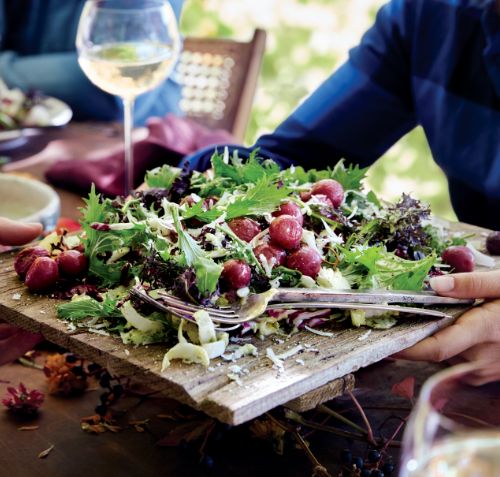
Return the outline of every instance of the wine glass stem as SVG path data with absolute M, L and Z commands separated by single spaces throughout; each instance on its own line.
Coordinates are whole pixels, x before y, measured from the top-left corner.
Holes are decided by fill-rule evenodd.
M 123 98 L 124 116 L 124 139 L 125 143 L 124 186 L 124 195 L 126 196 L 130 194 L 134 188 L 134 173 L 133 150 L 132 143 L 133 121 L 134 98 Z

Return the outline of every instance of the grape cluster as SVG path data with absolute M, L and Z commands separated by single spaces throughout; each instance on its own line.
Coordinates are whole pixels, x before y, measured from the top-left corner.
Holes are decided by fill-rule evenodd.
M 125 390 L 123 386 L 119 381 L 119 379 L 113 377 L 102 367 L 96 364 L 90 364 L 88 367 L 89 374 L 94 375 L 99 381 L 100 386 L 105 389 L 105 392 L 100 395 L 100 404 L 96 405 L 95 411 L 99 416 L 104 417 L 108 414 L 110 406 L 116 402 L 123 394 Z
M 17 255 L 14 266 L 16 272 L 30 290 L 37 292 L 49 290 L 56 284 L 60 277 L 72 279 L 81 277 L 88 270 L 88 261 L 86 256 L 78 249 L 57 250 L 58 255 L 51 255 L 47 249 L 40 247 L 31 247 L 23 250 Z
M 395 467 L 391 462 L 385 462 L 382 453 L 376 449 L 370 449 L 365 457 L 357 456 L 353 456 L 352 452 L 348 449 L 343 449 L 340 454 L 340 461 L 342 465 L 342 470 L 338 477 L 386 477 L 390 476 L 394 473 Z
M 273 218 L 269 227 L 269 237 L 265 239 L 254 248 L 254 254 L 261 263 L 265 260 L 270 267 L 285 266 L 315 279 L 321 269 L 322 257 L 315 248 L 301 245 L 303 233 L 304 218 L 300 208 L 295 202 L 289 201 L 284 203 L 272 214 Z M 344 198 L 344 192 L 341 184 L 331 178 L 316 182 L 310 191 L 301 196 L 303 200 L 310 200 L 313 196 L 331 208 L 340 206 Z M 222 276 L 223 281 L 229 289 L 236 289 L 248 286 L 251 280 L 251 270 L 245 261 L 232 259 L 227 261 L 224 265 Z M 254 220 L 247 217 L 241 217 L 230 220 L 228 225 L 234 234 L 240 239 L 249 243 L 263 231 L 260 224 Z

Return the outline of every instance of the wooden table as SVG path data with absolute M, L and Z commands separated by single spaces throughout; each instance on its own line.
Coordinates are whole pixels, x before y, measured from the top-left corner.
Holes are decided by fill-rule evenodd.
M 40 421 L 40 430 L 31 432 L 15 431 L 19 425 L 4 413 L 0 413 L 0 435 L 9 437 L 0 440 L 0 468 L 9 470 L 9 477 L 40 476 L 86 476 L 90 473 L 97 476 L 120 475 L 156 476 L 160 473 L 186 475 L 203 475 L 194 459 L 185 459 L 175 450 L 154 448 L 155 437 L 151 435 L 128 432 L 116 435 L 89 436 L 81 432 L 78 425 L 80 417 L 91 414 L 97 399 L 96 393 L 88 393 L 83 399 L 69 400 L 53 398 L 48 400 Z M 117 126 L 90 124 L 73 124 L 66 128 L 53 130 L 31 141 L 25 146 L 8 153 L 14 160 L 3 169 L 7 172 L 25 172 L 43 180 L 46 169 L 56 160 L 79 158 L 106 147 L 112 147 L 121 143 L 121 136 Z M 307 463 L 301 455 L 278 459 L 251 441 L 240 448 L 240 442 L 228 443 L 228 454 L 223 460 L 220 476 L 240 474 L 244 476 L 259 473 L 265 475 L 305 475 L 309 468 Z M 375 402 L 392 400 L 389 392 L 390 386 L 408 374 L 417 374 L 420 382 L 436 370 L 436 366 L 423 364 L 389 364 L 385 362 L 357 372 L 358 386 L 367 386 L 373 388 L 370 394 Z M 38 371 L 16 365 L 0 368 L 0 379 L 16 384 L 20 380 L 35 387 L 43 388 L 43 378 Z M 319 438 L 320 450 L 318 456 L 332 464 L 337 461 L 337 450 L 346 445 L 344 441 L 327 436 Z M 63 216 L 76 219 L 78 215 L 77 209 L 82 203 L 80 197 L 67 191 L 57 190 L 61 198 Z M 45 460 L 41 461 L 35 456 L 51 444 L 56 443 L 56 450 Z M 157 404 L 147 404 L 141 417 L 156 412 Z M 254 455 L 255 450 L 260 451 L 265 463 Z M 0 396 L 4 392 L 6 384 L 0 382 Z M 371 418 L 377 420 L 377 413 L 372 413 Z
M 96 390 L 75 398 L 47 397 L 38 419 L 26 422 L 14 419 L 0 408 L 0 469 L 8 469 L 5 475 L 9 477 L 107 477 L 111 476 L 148 477 L 168 476 L 187 477 L 214 475 L 218 477 L 252 477 L 256 475 L 271 477 L 286 475 L 290 477 L 305 477 L 311 475 L 311 466 L 302 452 L 288 449 L 283 458 L 272 452 L 270 444 L 252 438 L 246 426 L 231 431 L 221 443 L 222 449 L 212 453 L 217 463 L 213 473 L 208 473 L 198 464 L 199 456 L 194 452 L 188 452 L 175 448 L 158 447 L 154 444 L 167 432 L 168 423 L 155 417 L 165 411 L 166 402 L 152 399 L 131 412 L 128 419 L 152 419 L 146 432 L 140 433 L 130 428 L 116 434 L 108 433 L 97 436 L 84 433 L 80 428 L 80 418 L 91 415 L 102 391 Z M 420 363 L 384 362 L 357 372 L 358 396 L 363 406 L 408 406 L 405 401 L 390 395 L 392 385 L 413 374 L 417 380 L 417 387 L 431 374 L 443 366 Z M 346 439 L 325 433 L 316 433 L 309 438 L 313 451 L 334 477 L 338 468 L 340 450 L 347 447 L 362 455 L 368 447 L 365 443 L 350 444 Z M 4 397 L 7 386 L 24 382 L 28 387 L 46 391 L 43 373 L 36 369 L 14 364 L 0 368 L 0 379 L 11 383 L 0 382 L 0 397 Z M 389 414 L 367 409 L 367 415 L 375 432 Z M 37 455 L 51 445 L 56 447 L 45 460 L 38 459 Z M 17 430 L 21 425 L 39 425 L 39 430 L 22 432 Z M 390 449 L 394 463 L 399 460 L 399 449 Z M 336 400 L 328 404 L 332 407 L 342 406 L 346 403 Z M 359 415 L 353 413 L 353 418 L 362 426 Z M 384 428 L 386 435 L 390 429 Z

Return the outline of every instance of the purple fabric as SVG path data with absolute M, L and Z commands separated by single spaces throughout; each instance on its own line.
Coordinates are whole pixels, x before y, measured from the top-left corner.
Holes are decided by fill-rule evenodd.
M 163 164 L 177 165 L 184 155 L 191 154 L 200 149 L 218 144 L 235 143 L 234 139 L 230 133 L 224 130 L 211 130 L 197 123 L 193 120 L 169 114 L 162 118 L 156 117 L 149 119 L 147 123 L 149 133 L 147 138 L 134 143 L 134 184 L 137 188 L 142 182 L 146 171 Z M 47 180 L 55 186 L 83 194 L 89 192 L 92 182 L 96 187 L 97 191 L 109 196 L 115 196 L 123 193 L 124 173 L 124 151 L 121 149 L 112 153 L 106 152 L 100 157 L 92 159 L 61 160 L 53 164 L 46 173 Z

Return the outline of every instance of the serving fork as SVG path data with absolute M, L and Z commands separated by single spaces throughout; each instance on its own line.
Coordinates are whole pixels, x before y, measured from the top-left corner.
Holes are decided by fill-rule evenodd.
M 383 311 L 392 311 L 430 316 L 438 318 L 451 317 L 448 313 L 432 309 L 398 305 L 388 303 L 413 304 L 456 305 L 472 305 L 474 300 L 459 299 L 439 296 L 431 292 L 409 292 L 376 290 L 343 290 L 287 288 L 273 289 L 261 294 L 252 294 L 241 304 L 219 307 L 206 307 L 189 303 L 161 290 L 154 291 L 157 298 L 151 297 L 146 291 L 137 287 L 131 288 L 131 294 L 146 303 L 161 311 L 170 313 L 195 323 L 194 313 L 202 310 L 207 312 L 211 319 L 216 323 L 230 325 L 238 325 L 253 320 L 268 310 L 298 309 L 311 308 L 361 309 Z

